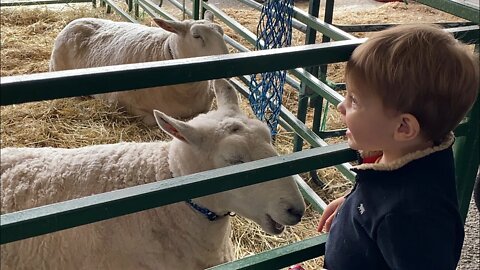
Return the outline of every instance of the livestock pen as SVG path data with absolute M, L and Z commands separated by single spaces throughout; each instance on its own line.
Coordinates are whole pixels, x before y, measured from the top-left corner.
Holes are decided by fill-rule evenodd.
M 66 95 L 60 89 L 70 89 L 69 96 L 87 94 L 86 89 L 99 94 L 103 91 L 126 90 L 128 86 L 137 88 L 152 85 L 163 85 L 205 79 L 238 76 L 277 69 L 291 69 L 346 61 L 351 50 L 362 41 L 345 41 L 322 45 L 303 46 L 287 49 L 281 49 L 268 52 L 260 52 L 231 55 L 213 59 L 208 57 L 192 61 L 174 61 L 170 63 L 134 65 L 129 67 L 129 72 L 123 66 L 116 69 L 94 69 L 85 74 L 79 72 L 32 75 L 24 77 L 2 78 L 2 105 L 21 102 L 18 96 L 25 98 L 22 102 L 29 101 L 56 98 Z M 253 163 L 239 168 L 239 172 L 246 167 L 251 171 L 244 172 L 252 182 L 243 184 L 250 184 L 259 179 L 266 180 L 284 175 L 308 171 L 354 160 L 354 155 L 343 145 L 334 145 L 283 156 L 284 164 L 281 160 Z M 213 181 L 223 179 L 220 171 L 189 177 L 192 186 L 184 186 L 185 192 L 167 193 L 170 198 L 163 202 L 151 202 L 143 204 L 136 204 L 133 198 L 131 210 L 123 206 L 110 208 L 132 211 L 161 205 L 222 190 L 237 187 L 231 182 L 232 186 L 222 185 L 221 190 Z M 268 268 L 280 267 L 320 255 L 323 249 L 314 247 L 323 245 L 325 236 L 320 236 L 268 253 L 283 256 L 279 261 L 271 263 Z M 296 129 L 313 147 L 322 145 L 321 141 L 307 128 L 298 127 L 294 124 L 299 122 L 286 110 L 282 110 L 282 118 L 287 129 Z M 84 220 L 69 219 L 67 213 L 57 215 L 56 220 L 61 220 L 63 215 L 67 220 L 81 224 L 117 215 L 122 213 L 111 213 L 106 216 L 96 215 L 93 209 L 90 217 Z M 10 224 L 3 221 L 12 216 L 15 220 L 15 215 L 2 216 L 2 243 L 5 235 L 18 235 L 9 231 Z M 204 181 L 214 187 L 209 190 L 199 190 L 194 185 L 215 174 L 215 179 Z M 43 233 L 74 225 L 64 225 L 60 221 L 54 225 L 45 226 Z M 466 181 L 464 192 L 470 194 L 472 181 Z M 156 78 L 148 75 L 158 72 L 166 74 L 165 78 Z M 262 260 L 273 261 L 275 256 L 264 255 Z M 107 204 L 113 203 L 113 197 L 104 195 Z M 456 134 L 460 136 L 468 124 L 461 126 Z M 179 78 L 175 75 L 181 72 L 192 76 Z M 31 228 L 41 229 L 33 218 Z M 478 35 L 478 28 L 473 27 L 473 36 Z M 456 32 L 464 38 L 470 37 L 463 32 Z M 309 84 L 315 88 L 322 84 L 317 82 Z M 95 198 L 85 198 L 85 203 L 92 202 Z M 462 134 L 477 136 L 474 131 Z M 295 251 L 288 256 L 281 253 L 291 251 Z M 339 100 L 331 99 L 332 104 L 336 104 Z M 331 152 L 331 149 L 340 149 L 340 152 Z M 478 166 L 478 162 L 473 161 L 472 166 Z M 41 89 L 53 89 L 50 93 Z M 91 208 L 98 209 L 103 206 L 98 205 Z M 223 175 L 227 178 L 232 175 L 228 173 Z M 472 173 L 470 169 L 460 171 Z M 34 92 L 28 89 L 40 89 Z M 471 161 L 465 154 L 461 155 Z M 468 121 L 478 121 L 473 118 Z M 62 77 L 67 74 L 71 77 Z M 139 194 L 144 194 L 140 189 Z M 239 89 L 243 89 L 239 83 Z M 463 197 L 469 199 L 468 195 Z M 256 266 L 261 268 L 262 264 Z

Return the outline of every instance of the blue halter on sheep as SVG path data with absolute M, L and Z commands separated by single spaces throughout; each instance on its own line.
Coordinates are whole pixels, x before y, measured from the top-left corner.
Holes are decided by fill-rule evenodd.
M 250 104 L 256 116 L 260 119 L 267 122 L 273 137 L 277 131 L 278 117 L 282 103 L 282 98 L 285 80 L 286 80 L 286 71 L 282 70 L 252 75 L 250 83 L 250 94 L 249 98 Z M 291 45 L 292 29 L 293 0 L 269 0 L 263 7 L 259 23 L 257 27 L 257 35 L 256 50 L 285 47 Z

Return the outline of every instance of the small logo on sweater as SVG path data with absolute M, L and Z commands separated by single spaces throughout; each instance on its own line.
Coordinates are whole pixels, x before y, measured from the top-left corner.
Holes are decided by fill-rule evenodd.
M 362 203 L 356 208 L 358 209 L 360 214 L 361 214 L 362 216 L 365 211 L 365 209 L 363 203 Z

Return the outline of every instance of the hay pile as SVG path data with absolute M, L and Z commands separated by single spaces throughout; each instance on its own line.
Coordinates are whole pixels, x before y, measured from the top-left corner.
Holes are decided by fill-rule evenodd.
M 1 147 L 16 146 L 44 147 L 49 146 L 70 148 L 95 144 L 112 143 L 123 141 L 141 141 L 164 140 L 169 138 L 156 127 L 150 128 L 144 125 L 136 118 L 128 115 L 114 106 L 106 104 L 101 101 L 85 98 L 71 98 L 1 107 Z M 55 9 L 45 7 L 29 8 L 1 8 L 1 60 L 0 75 L 5 76 L 43 72 L 48 71 L 48 63 L 54 39 L 60 30 L 71 20 L 81 17 L 98 17 L 121 20 L 118 16 L 105 14 L 102 9 L 93 9 L 88 5 L 77 4 L 61 6 Z M 287 228 L 286 232 L 280 236 L 270 236 L 261 231 L 257 225 L 242 218 L 235 218 L 233 236 L 237 259 L 317 235 L 316 226 L 320 215 L 309 207 L 306 215 L 301 224 Z M 333 21 L 338 24 L 391 23 L 402 23 L 414 21 L 432 22 L 447 21 L 460 21 L 453 16 L 412 2 L 408 5 L 401 3 L 388 3 L 374 9 L 358 12 L 337 10 Z M 347 181 L 332 167 L 318 171 L 319 175 L 326 184 L 323 188 L 310 184 L 327 203 L 340 195 L 352 185 Z M 259 15 L 258 11 L 231 9 L 223 10 L 255 33 Z M 291 153 L 293 134 L 281 129 L 275 143 L 278 150 L 281 154 Z M 297 92 L 287 87 L 284 98 L 284 105 L 295 113 L 297 109 Z M 343 64 L 329 65 L 328 79 L 341 83 L 343 76 Z M 327 128 L 338 128 L 342 126 L 339 117 L 334 113 L 329 113 L 327 124 Z M 322 257 L 304 263 L 307 269 L 318 269 L 322 264 Z M 295 30 L 293 38 L 294 45 L 302 45 L 304 39 L 303 35 Z M 225 26 L 225 32 L 235 39 L 247 45 L 241 37 Z M 250 111 L 245 100 L 243 104 L 244 111 Z M 312 111 L 308 117 L 308 125 L 311 125 Z M 311 181 L 307 175 L 302 175 L 307 182 Z M 145 17 L 144 23 L 149 24 L 149 19 Z

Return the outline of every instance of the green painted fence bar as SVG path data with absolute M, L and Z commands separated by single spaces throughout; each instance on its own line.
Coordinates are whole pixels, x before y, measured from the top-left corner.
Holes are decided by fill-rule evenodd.
M 4 0 L 0 1 L 0 7 L 24 6 L 31 5 L 39 5 L 58 4 L 79 3 L 86 3 L 90 2 L 94 3 L 94 1 L 90 0 L 38 0 L 34 1 L 30 0 L 19 0 L 11 1 L 13 0 L 7 1 Z
M 135 19 L 126 12 L 120 7 L 112 0 L 103 0 L 106 4 L 112 8 L 118 14 L 126 20 L 133 23 L 138 23 Z
M 322 213 L 324 212 L 324 210 L 327 206 L 327 205 L 319 196 L 300 176 L 296 175 L 294 177 L 301 192 L 303 197 L 308 201 L 317 212 Z
M 179 9 L 183 12 L 189 17 L 187 18 L 186 16 L 185 19 L 191 18 L 194 18 L 193 12 L 187 8 L 185 6 L 185 11 L 184 8 L 183 3 L 181 3 L 175 0 L 168 0 L 172 5 Z M 198 17 L 197 20 L 199 19 Z
M 261 12 L 263 5 L 253 0 L 238 0 L 238 2 L 240 2 Z M 294 18 L 292 18 L 292 27 L 300 31 L 305 33 L 306 31 L 307 26 L 303 23 Z
M 334 40 L 338 41 L 343 40 L 353 40 L 358 38 L 334 26 L 323 21 L 318 18 L 307 13 L 295 7 L 294 8 L 294 18 L 298 19 L 300 22 L 304 23 L 312 28 L 317 31 L 329 37 Z
M 343 96 L 326 84 L 319 79 L 315 76 L 305 70 L 306 69 L 298 68 L 291 71 L 293 74 L 302 79 L 306 86 L 307 86 L 318 95 L 322 96 L 324 98 L 329 102 L 335 106 L 339 104 L 343 100 Z M 350 58 L 350 54 L 346 56 Z
M 253 270 L 278 269 L 289 266 L 293 264 L 301 262 L 324 255 L 325 251 L 325 245 L 329 234 L 322 234 L 324 235 L 317 236 L 281 247 L 277 248 L 231 262 L 216 266 L 208 269 L 211 270 L 232 270 L 230 269 Z
M 383 30 L 393 26 L 402 25 L 398 23 L 386 23 L 384 24 L 373 24 L 351 25 L 341 25 L 335 24 L 333 25 L 342 30 L 350 33 L 353 32 L 374 32 Z M 447 22 L 443 23 L 434 23 L 444 28 L 452 28 L 457 27 L 474 25 L 474 23 L 470 22 Z
M 175 21 L 179 21 L 175 17 L 165 12 L 154 3 L 152 1 L 148 0 L 136 0 L 141 8 L 151 16 L 154 18 L 158 17 L 158 15 L 159 15 L 169 20 Z
M 477 101 L 467 117 L 467 120 L 463 127 L 466 131 L 465 136 L 457 137 L 454 146 L 454 150 L 456 174 L 457 191 L 459 202 L 460 212 L 464 222 L 466 219 L 469 207 L 475 179 L 480 162 L 479 152 L 480 154 L 480 98 L 477 98 Z
M 0 216 L 1 244 L 7 243 L 35 236 L 124 215 L 185 200 L 278 178 L 315 169 L 327 167 L 340 163 L 352 160 L 356 157 L 356 152 L 352 150 L 345 144 L 337 144 L 325 147 L 316 148 L 278 157 L 274 157 L 242 164 L 160 181 L 72 200 L 44 206 L 6 214 Z M 235 178 L 243 181 L 228 181 Z
M 345 61 L 355 47 L 361 43 L 358 39 L 353 41 L 343 41 L 321 44 L 309 45 L 226 55 L 199 57 L 195 58 L 122 65 L 45 73 L 4 77 L 0 83 L 1 88 L 1 105 L 14 104 L 24 102 L 54 99 L 58 98 L 92 94 L 174 84 L 204 80 L 222 78 L 270 71 L 274 68 L 279 70 L 328 63 Z
M 415 0 L 418 2 L 429 6 L 434 8 L 454 15 L 475 23 L 478 24 L 480 23 L 480 16 L 479 9 L 465 5 L 455 1 L 449 0 Z
M 474 25 L 470 26 L 465 26 L 445 29 L 445 31 L 452 33 L 457 39 L 465 43 L 472 44 L 479 44 L 480 42 L 480 36 L 479 25 Z
M 200 19 L 200 4 L 201 6 L 200 1 L 202 0 L 194 0 L 192 1 L 193 3 L 193 19 L 196 20 Z
M 211 5 L 206 2 L 202 1 L 202 5 L 205 9 L 209 10 L 218 18 L 222 21 L 229 27 L 234 30 L 242 37 L 248 41 L 249 43 L 254 45 L 256 44 L 257 36 L 250 31 L 245 27 L 230 17 L 220 9 L 214 5 Z

